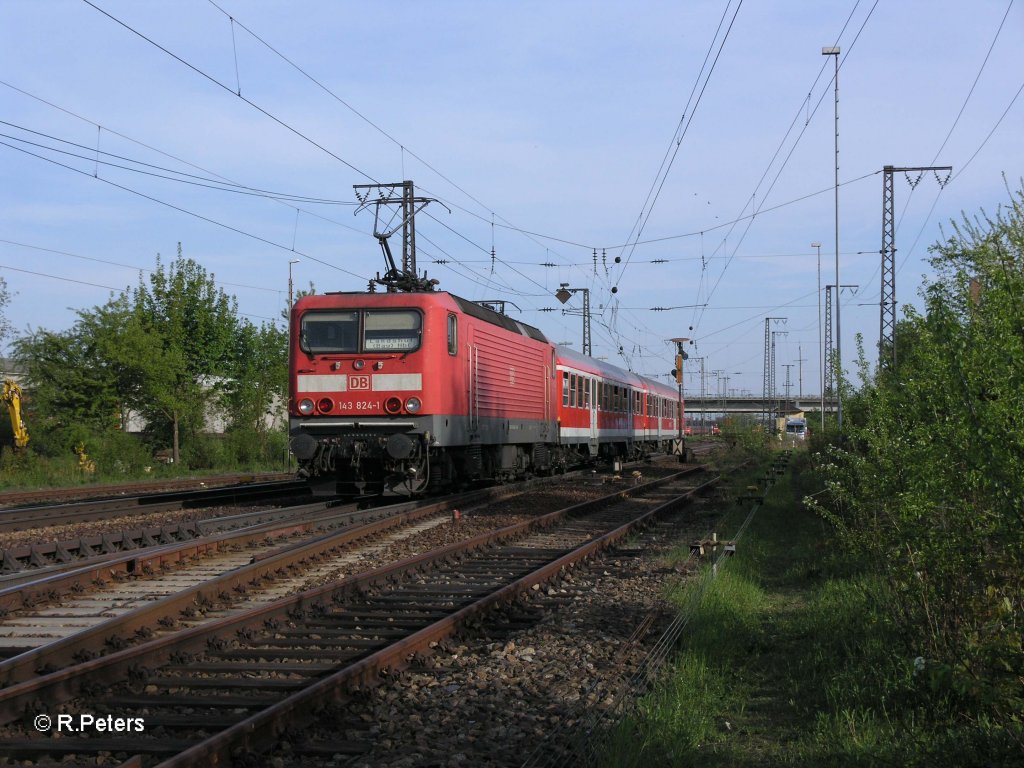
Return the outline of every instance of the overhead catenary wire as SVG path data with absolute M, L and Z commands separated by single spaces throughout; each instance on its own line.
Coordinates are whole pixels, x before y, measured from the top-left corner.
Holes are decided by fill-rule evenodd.
M 200 68 L 174 53 L 154 40 L 108 12 L 89 0 L 80 0 L 125 29 L 134 34 L 190 69 L 213 84 L 237 97 L 281 126 L 333 158 L 372 183 L 379 183 L 378 180 L 343 158 L 264 108 L 233 90 L 228 86 Z
M 368 277 L 350 271 L 307 253 L 302 252 L 239 228 L 219 221 L 160 199 L 105 178 L 100 177 L 95 180 L 122 190 L 225 229 L 280 249 L 301 255 L 305 258 L 357 278 L 363 281 L 368 281 Z M 4 142 L 0 141 L 2 145 L 53 164 L 78 174 L 93 178 L 89 173 L 57 161 Z
M 198 186 L 220 191 L 267 198 L 292 203 L 319 204 L 337 206 L 356 207 L 356 202 L 278 192 L 200 176 L 171 169 L 97 149 L 95 153 L 95 164 L 119 169 L 176 182 Z M 57 148 L 1 132 L 0 137 L 57 153 L 85 160 L 93 160 L 88 156 Z M 83 145 L 6 121 L 0 120 L 0 125 L 6 125 L 57 142 L 84 150 L 88 149 Z M 117 159 L 140 166 L 139 168 L 99 159 L 100 155 Z M 94 170 L 94 177 L 98 175 Z
M 81 0 L 85 3 L 124 28 L 142 39 L 222 89 L 236 96 L 272 120 L 351 169 L 372 182 L 379 183 L 379 181 L 310 137 L 287 122 L 249 99 L 233 92 L 231 88 L 211 75 L 128 24 L 104 10 L 90 0 Z
M 496 215 L 503 223 L 498 225 L 528 236 L 535 234 L 514 225 L 435 166 L 361 112 L 298 64 L 265 39 L 222 8 L 213 0 L 207 0 L 210 4 L 262 45 L 282 60 L 325 93 L 399 148 L 401 152 L 403 173 L 406 153 L 414 159 L 489 214 L 493 223 L 493 219 Z M 465 208 L 437 194 L 438 199 L 486 222 L 486 218 Z M 420 183 L 420 188 L 428 194 L 432 194 L 428 188 Z M 543 236 L 554 241 L 555 237 Z
M 824 88 L 814 108 L 808 116 L 803 128 L 799 132 L 789 151 L 776 172 L 773 179 L 765 192 L 761 194 L 761 207 L 751 206 L 752 211 L 746 227 L 732 248 L 732 256 L 736 254 L 747 236 L 757 215 L 761 214 L 765 203 L 789 163 L 807 128 L 824 99 L 828 88 Z M 756 200 L 758 191 L 766 178 L 800 115 L 804 108 L 803 100 L 791 124 L 748 200 Z M 847 50 L 847 57 L 854 48 L 878 5 L 878 0 L 876 0 L 867 14 Z M 710 302 L 731 264 L 733 258 L 728 258 L 706 298 Z M 861 1 L 857 0 L 837 38 L 837 42 L 842 38 Z M 702 311 L 700 314 L 696 313 L 693 325 L 698 326 L 703 315 Z M 816 84 L 825 68 L 824 63 L 815 80 Z M 827 85 L 831 85 L 837 75 L 834 72 Z M 841 64 L 837 61 L 837 68 L 841 68 Z M 874 174 L 866 174 L 863 178 Z M 813 91 L 814 83 L 810 89 Z
M 683 140 L 690 126 L 729 36 L 744 0 L 739 0 L 728 27 L 719 45 L 718 50 L 701 86 L 700 81 L 712 50 L 732 1 L 728 0 L 705 58 L 694 84 L 673 138 L 649 191 L 633 229 L 638 241 L 647 224 L 674 163 Z M 623 274 L 629 265 L 636 245 L 627 246 L 630 250 L 615 282 L 620 282 Z M 696 102 L 692 100 L 699 84 L 701 89 Z M 627 239 L 627 243 L 633 243 L 632 231 Z
M 532 268 L 527 264 L 523 265 L 519 264 L 522 255 L 528 255 L 529 251 L 525 254 L 521 253 L 515 253 L 515 260 L 506 259 L 506 263 L 518 267 L 525 274 L 535 279 L 535 283 L 523 286 L 518 276 L 499 264 L 492 279 L 498 280 L 503 278 L 512 286 L 524 289 L 524 292 L 529 293 L 536 287 L 537 291 L 541 290 L 538 285 L 550 286 L 552 280 L 563 279 L 570 279 L 564 277 L 564 266 L 552 267 L 542 274 Z M 258 101 L 259 99 L 254 98 L 254 94 L 263 91 L 261 86 L 260 91 L 254 90 L 254 85 L 259 86 L 264 85 L 256 81 L 261 73 L 254 71 L 250 71 L 249 52 L 254 50 L 256 47 L 249 44 L 240 26 L 236 29 L 232 28 L 232 33 L 238 35 L 238 43 L 240 47 L 237 50 L 238 59 L 247 75 L 246 79 L 247 83 L 246 89 L 237 88 L 251 98 Z M 709 265 L 708 270 L 708 276 L 712 279 L 719 272 L 721 265 L 725 263 L 725 259 L 729 257 L 729 249 L 718 243 L 716 243 L 714 238 L 709 238 L 708 245 L 708 251 L 709 257 L 706 263 Z M 453 229 L 460 230 L 470 240 L 477 244 L 482 244 L 484 240 L 480 233 L 476 231 L 476 227 L 475 223 L 470 227 L 463 227 L 463 225 L 469 217 L 464 218 L 460 215 L 456 217 L 451 217 L 439 216 L 440 219 L 445 220 L 451 225 Z M 230 85 L 231 76 L 229 73 L 229 68 L 231 61 L 231 56 L 235 49 L 234 44 L 227 41 L 227 36 L 223 35 L 220 40 L 225 43 L 221 51 L 224 66 L 223 69 L 208 69 L 222 79 L 226 83 Z M 561 254 L 552 253 L 549 260 L 552 263 L 558 262 L 563 265 L 567 262 L 572 262 L 572 269 L 589 263 L 589 259 L 579 258 L 579 254 L 575 253 L 572 247 L 563 248 L 556 245 L 556 249 L 562 252 Z M 188 208 L 208 215 L 212 214 L 212 218 L 220 219 L 229 223 L 241 222 L 244 229 L 246 225 L 240 219 L 230 220 L 235 217 L 226 218 L 211 206 L 200 204 L 195 205 L 184 205 Z M 685 274 L 693 271 L 685 268 L 676 269 L 657 271 L 645 265 L 642 268 L 644 272 L 644 276 L 650 275 L 654 281 L 662 280 L 662 275 L 670 275 L 669 279 L 673 279 L 677 274 L 681 273 Z M 622 305 L 619 317 L 620 321 L 625 320 L 629 315 L 630 308 L 638 304 L 642 305 L 646 302 L 643 297 L 637 301 L 638 296 L 634 295 L 631 299 L 628 295 L 633 291 L 627 290 L 627 296 L 623 297 L 621 303 Z M 435 242 L 445 245 L 448 251 L 456 257 L 466 254 L 467 251 L 471 253 L 475 250 L 470 246 L 467 248 L 462 248 L 457 245 L 453 248 L 450 240 L 444 235 L 440 238 L 435 237 Z M 714 313 L 721 302 L 722 290 L 729 286 L 729 277 L 727 274 L 725 279 L 719 288 L 719 292 L 715 294 L 706 311 Z M 298 211 L 289 218 L 289 230 L 287 238 L 283 233 L 278 237 L 276 231 L 271 233 L 271 239 L 277 240 L 280 243 L 294 243 L 292 236 L 291 225 L 291 220 L 299 216 Z M 740 259 L 746 258 L 746 251 L 755 238 L 751 237 L 743 245 L 738 251 L 732 254 L 737 261 L 730 270 L 734 271 L 738 268 Z M 583 237 L 577 238 L 572 236 L 572 227 L 565 227 L 566 231 L 570 233 L 570 240 L 581 240 L 587 243 L 592 240 L 606 240 L 610 238 L 602 236 L 592 237 L 582 233 Z M 698 303 L 707 303 L 705 298 L 708 294 L 708 289 L 710 284 L 710 280 L 705 280 L 697 293 Z M 104 125 L 102 132 L 102 144 L 98 145 L 100 149 L 106 150 L 117 149 L 110 146 L 110 135 Z M 638 249 L 634 255 L 631 269 L 636 270 L 640 265 L 640 261 L 641 257 L 645 257 L 649 255 Z M 693 291 L 696 284 L 696 276 L 694 275 L 692 281 L 688 275 L 684 287 L 685 290 Z M 220 17 L 214 18 L 214 30 L 218 32 L 227 32 L 226 25 L 220 25 Z M 344 147 L 344 145 L 335 145 L 328 143 L 330 147 L 348 159 L 353 159 L 347 156 L 348 149 L 338 150 L 338 147 Z M 682 248 L 671 249 L 677 252 L 682 251 L 687 254 L 695 247 L 694 244 L 688 243 Z M 654 225 L 658 223 L 658 218 L 652 218 L 648 227 L 644 234 L 645 237 L 650 235 Z M 271 182 L 261 185 L 272 189 L 291 186 L 288 184 L 275 184 Z M 288 77 L 288 73 L 284 72 L 285 77 L 292 81 L 289 85 L 294 86 L 304 87 L 306 83 L 299 83 L 295 82 L 298 78 Z M 466 266 L 480 270 L 481 268 L 477 265 L 472 264 L 471 260 L 461 259 L 462 263 Z M 715 315 L 704 315 L 702 312 L 702 324 L 706 323 L 709 318 L 722 318 L 721 314 Z M 287 119 L 296 117 L 290 110 L 286 110 L 278 115 Z M 178 69 L 177 74 L 180 79 L 195 80 L 193 77 L 188 77 L 184 71 Z M 558 230 L 563 228 L 559 226 L 551 227 L 543 226 L 533 228 L 543 231 L 550 229 Z M 464 272 L 462 267 L 454 263 L 450 266 L 468 276 L 472 274 L 468 272 Z M 273 65 L 277 63 L 271 57 L 265 56 L 263 51 L 259 49 L 259 55 L 268 60 Z M 440 258 L 444 258 L 433 246 L 428 246 L 424 239 L 424 247 L 430 247 L 431 251 L 438 254 Z M 504 238 L 499 237 L 498 249 L 500 257 L 501 254 Z M 428 222 L 428 226 L 424 228 L 427 233 L 434 233 L 434 227 Z M 761 227 L 753 231 L 751 235 L 757 234 L 759 237 L 765 227 Z M 301 217 L 302 221 L 300 227 L 305 228 L 309 223 L 305 217 Z M 173 44 L 170 48 L 175 48 L 176 52 L 180 54 L 184 52 L 188 58 L 187 49 L 177 50 Z M 263 234 L 263 227 L 253 227 L 252 231 Z M 504 228 L 503 222 L 497 221 L 494 225 L 495 228 Z M 672 303 L 685 303 L 691 297 L 687 296 L 680 301 L 672 301 Z M 151 31 L 144 22 L 140 27 L 144 31 Z M 89 145 L 90 141 L 88 137 L 82 140 L 83 145 Z M 757 202 L 762 204 L 763 198 L 759 193 L 757 197 Z M 681 159 L 685 159 L 685 148 L 680 151 Z M 449 196 L 453 196 L 451 192 L 442 188 L 440 191 L 444 192 Z M 506 248 L 504 256 L 509 256 L 513 252 Z M 575 282 L 578 273 L 573 272 L 571 279 Z M 472 209 L 476 208 L 475 203 L 469 203 L 468 208 Z M 300 236 L 297 242 L 302 246 L 304 238 Z M 716 17 L 721 10 L 722 3 L 716 9 Z M 206 59 L 195 59 L 195 63 L 203 63 Z M 721 66 L 716 72 L 716 78 L 720 75 L 722 70 Z M 327 78 L 323 82 L 334 84 L 333 80 Z M 284 67 L 276 67 L 279 74 L 283 71 Z M 729 245 L 733 245 L 734 238 L 730 236 Z M 103 5 L 103 0 L 93 0 L 98 4 Z M 709 94 L 714 95 L 714 89 L 709 87 Z M 172 202 L 179 202 L 170 197 L 164 197 Z M 240 10 L 243 14 L 246 12 L 241 7 L 232 10 Z M 667 198 L 662 197 L 662 205 L 667 202 Z M 294 123 L 296 126 L 303 127 L 304 123 Z M 678 173 L 680 169 L 677 162 L 675 172 Z M 457 175 L 447 174 L 451 178 L 458 178 Z M 742 16 L 736 26 L 741 27 Z M 665 187 L 666 191 L 671 188 L 671 183 Z M 723 54 L 724 63 L 728 63 L 727 58 Z M 961 125 L 962 128 L 966 125 L 966 118 Z M 367 270 L 358 268 L 354 271 L 369 271 Z M 162 33 L 157 33 L 155 36 L 159 39 Z M 809 101 L 807 106 L 813 106 L 813 102 Z M 377 168 L 367 168 L 367 170 L 375 171 Z M 162 196 L 159 191 L 156 194 L 157 198 Z M 544 249 L 542 248 L 539 253 L 544 255 Z M 225 7 L 231 8 L 231 4 L 225 4 Z M 130 157 L 133 153 L 129 150 L 127 153 Z M 85 161 L 79 161 L 75 163 L 80 165 Z M 309 191 L 315 194 L 317 190 L 314 189 Z M 239 81 L 237 71 L 235 75 L 237 81 Z M 129 186 L 137 186 L 128 181 Z M 472 189 L 472 185 L 468 185 L 466 189 Z M 750 213 L 749 203 L 746 213 Z M 132 21 L 132 17 L 125 17 L 130 21 Z M 274 103 L 272 102 L 267 102 L 264 106 Z M 93 133 L 99 133 L 98 127 Z M 442 169 L 446 171 L 450 169 L 444 168 L 442 163 Z M 116 7 L 111 6 L 111 10 L 116 10 Z M 362 162 L 357 161 L 357 165 L 362 165 Z M 402 153 L 404 158 L 404 147 L 402 147 Z M 751 9 L 748 3 L 746 10 Z M 251 116 L 246 116 L 247 119 L 251 120 Z M 454 280 L 453 276 L 446 279 Z M 276 28 L 268 27 L 268 30 L 273 28 L 276 32 Z M 699 128 L 699 122 L 694 125 Z M 453 195 L 457 200 L 459 195 Z M 682 229 L 673 226 L 672 229 Z M 681 315 L 681 319 L 686 317 L 686 315 Z M 318 136 L 315 132 L 310 135 Z M 287 51 L 287 44 L 283 50 Z M 745 303 L 732 301 L 732 303 Z M 282 39 L 287 42 L 287 37 Z M 122 39 L 121 44 L 126 44 Z M 317 249 L 312 249 L 315 254 Z M 735 33 L 732 40 L 735 41 Z M 435 181 L 435 187 L 439 185 Z M 719 224 L 716 220 L 713 224 Z M 717 251 L 711 250 L 717 247 Z M 123 34 L 116 37 L 121 38 Z M 231 48 L 226 46 L 231 44 Z M 300 51 L 304 54 L 304 49 Z M 706 108 L 707 104 L 701 108 Z M 630 277 L 640 277 L 634 275 Z M 756 301 L 748 303 L 758 303 Z M 636 336 L 636 334 L 630 334 L 629 335 Z M 160 42 L 166 42 L 164 39 Z M 637 190 L 641 192 L 644 190 Z M 331 195 L 324 195 L 328 197 Z M 654 285 L 657 286 L 655 281 Z
M 153 273 L 151 269 L 134 265 L 117 262 L 111 260 L 77 254 L 66 251 L 0 238 L 0 243 L 11 245 L 18 247 L 62 255 L 77 259 L 123 268 L 142 273 Z M 223 281 L 214 279 L 214 283 L 222 286 L 242 288 L 268 292 L 278 294 L 282 293 L 281 289 L 250 285 Z

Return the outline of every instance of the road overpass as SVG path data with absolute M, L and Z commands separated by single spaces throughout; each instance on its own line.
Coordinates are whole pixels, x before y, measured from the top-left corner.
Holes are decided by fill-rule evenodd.
M 740 396 L 723 397 L 721 396 L 700 398 L 687 395 L 684 399 L 686 413 L 689 418 L 702 411 L 706 413 L 764 413 L 770 405 L 772 411 L 778 414 L 783 414 L 801 411 L 808 413 L 820 413 L 822 404 L 821 395 L 809 395 L 793 398 L 782 397 L 766 402 L 763 397 Z M 831 413 L 837 411 L 837 400 L 833 395 L 824 398 L 824 410 Z

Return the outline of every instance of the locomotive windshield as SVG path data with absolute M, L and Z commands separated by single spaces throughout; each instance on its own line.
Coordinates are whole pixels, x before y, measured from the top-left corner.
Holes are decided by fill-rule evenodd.
M 303 349 L 312 354 L 335 353 L 354 353 L 358 351 L 359 328 L 359 313 L 354 311 L 339 311 L 321 312 L 307 312 L 301 319 L 301 344 Z
M 300 334 L 300 348 L 311 354 L 352 354 L 364 352 L 410 352 L 419 348 L 422 322 L 420 313 L 414 310 L 365 310 L 361 311 L 310 311 L 302 316 Z
M 367 309 L 364 314 L 363 350 L 370 352 L 386 351 L 393 352 L 408 352 L 418 349 L 420 342 L 421 317 L 418 312 L 410 310 L 372 311 Z

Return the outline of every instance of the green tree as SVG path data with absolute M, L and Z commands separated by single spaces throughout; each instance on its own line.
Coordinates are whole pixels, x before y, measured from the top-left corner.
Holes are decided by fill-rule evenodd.
M 256 326 L 238 317 L 236 300 L 217 287 L 213 276 L 196 262 L 183 256 L 179 245 L 178 257 L 167 266 L 158 258 L 153 272 L 102 305 L 78 312 L 75 325 L 66 332 L 39 331 L 14 341 L 15 356 L 27 370 L 35 421 L 33 444 L 53 454 L 64 453 L 81 442 L 96 444 L 103 437 L 123 436 L 130 415 L 139 414 L 148 424 L 147 431 L 163 445 L 171 444 L 174 463 L 182 463 L 182 454 L 206 467 L 233 459 L 262 461 L 284 448 L 279 435 L 269 434 L 267 415 L 285 402 L 287 374 L 287 331 L 274 324 Z M 208 422 L 219 416 L 228 423 L 229 441 L 206 435 Z M 0 284 L 0 313 L 3 308 L 3 292 Z M 117 440 L 109 439 L 106 443 L 116 449 Z
M 287 331 L 267 322 L 258 327 L 248 322 L 241 322 L 238 329 L 231 379 L 226 385 L 223 401 L 227 410 L 231 415 L 232 426 L 238 429 L 252 430 L 258 435 L 265 435 L 267 428 L 267 415 L 275 405 L 279 407 L 286 396 L 287 372 Z
M 13 341 L 13 356 L 27 372 L 25 386 L 26 391 L 32 393 L 27 422 L 33 438 L 33 447 L 46 453 L 57 454 L 70 450 L 89 433 L 116 429 L 120 426 L 119 415 L 120 402 L 114 373 L 104 359 L 94 337 L 88 332 L 85 318 L 80 313 L 80 320 L 71 330 L 60 333 L 40 330 Z
M 236 300 L 217 287 L 213 276 L 195 261 L 183 257 L 179 244 L 178 258 L 165 268 L 159 258 L 147 284 L 142 278 L 130 298 L 132 313 L 130 320 L 120 332 L 120 341 L 107 350 L 131 387 L 131 396 L 136 405 L 154 428 L 169 430 L 174 461 L 179 462 L 182 431 L 194 437 L 203 430 L 205 417 L 223 389 L 225 378 L 231 374 L 239 326 Z

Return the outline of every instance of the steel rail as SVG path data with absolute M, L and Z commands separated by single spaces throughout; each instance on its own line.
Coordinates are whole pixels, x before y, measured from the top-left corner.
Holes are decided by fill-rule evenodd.
M 129 514 L 174 511 L 186 508 L 211 505 L 226 501 L 233 503 L 293 494 L 309 490 L 307 483 L 294 480 L 155 493 L 64 503 L 0 509 L 0 531 L 13 531 L 99 520 L 119 514 Z
M 542 516 L 532 521 L 481 534 L 458 544 L 454 544 L 282 599 L 239 616 L 228 617 L 159 638 L 26 681 L 12 685 L 0 691 L 0 723 L 10 723 L 42 701 L 53 704 L 72 698 L 85 689 L 122 679 L 133 669 L 165 663 L 173 653 L 202 652 L 211 638 L 255 631 L 269 621 L 287 621 L 290 615 L 341 600 L 346 595 L 358 595 L 379 585 L 384 585 L 458 554 L 475 550 L 534 529 L 552 525 L 567 517 L 593 509 L 673 481 L 698 469 L 692 469 L 672 476 L 617 492 L 601 498 Z
M 302 562 L 353 542 L 452 508 L 508 495 L 508 490 L 488 489 L 438 501 L 414 501 L 363 511 L 325 511 L 313 518 L 291 523 L 269 523 L 199 541 L 159 547 L 144 555 L 132 555 L 70 573 L 44 579 L 29 586 L 0 591 L 0 607 L 32 604 L 35 600 L 52 597 L 55 592 L 74 592 L 105 578 L 119 578 L 156 569 L 203 554 L 280 537 L 348 523 L 343 530 L 276 547 L 269 552 L 254 554 L 251 563 L 50 643 L 25 651 L 0 662 L 0 686 L 31 679 L 41 669 L 57 669 L 68 665 L 84 654 L 95 655 L 148 629 L 175 618 L 188 608 L 218 600 L 220 595 L 229 594 Z M 318 508 L 327 502 L 305 506 Z
M 324 508 L 332 502 L 319 502 L 294 508 L 303 515 L 310 512 L 314 515 L 295 522 L 267 523 L 209 538 L 172 545 L 107 559 L 97 564 L 0 590 L 0 610 L 13 610 L 58 598 L 61 594 L 81 592 L 106 579 L 119 580 L 199 556 L 264 541 L 269 538 L 305 533 L 346 523 L 351 525 L 343 530 L 283 545 L 268 552 L 254 554 L 251 563 L 154 601 L 63 638 L 25 650 L 0 662 L 0 684 L 8 685 L 28 679 L 40 671 L 64 668 L 83 655 L 93 656 L 123 644 L 156 626 L 175 620 L 181 612 L 239 590 L 304 561 L 346 545 L 350 542 L 451 509 L 501 499 L 519 492 L 524 484 L 479 490 L 436 501 L 418 500 L 357 512 Z M 528 489 L 559 482 L 559 478 L 537 478 L 524 485 Z
M 403 669 L 413 655 L 454 634 L 468 621 L 512 600 L 555 577 L 563 570 L 591 557 L 628 535 L 634 530 L 716 483 L 714 478 L 654 508 L 607 533 L 588 542 L 444 618 L 431 624 L 351 665 L 329 675 L 219 733 L 158 764 L 158 768 L 181 768 L 201 764 L 215 765 L 228 760 L 239 750 L 261 752 L 272 746 L 284 729 L 304 725 L 325 702 L 343 701 L 351 689 L 379 685 L 381 672 Z M 562 517 L 567 515 L 557 512 L 550 514 Z
M 164 493 L 179 489 L 211 488 L 255 483 L 294 480 L 294 473 L 276 472 L 260 473 L 239 473 L 201 477 L 177 478 L 109 484 L 87 484 L 41 489 L 6 490 L 0 492 L 0 511 L 9 505 L 22 504 L 28 505 L 60 499 L 77 499 L 122 498 L 128 495 L 140 495 L 146 493 Z

